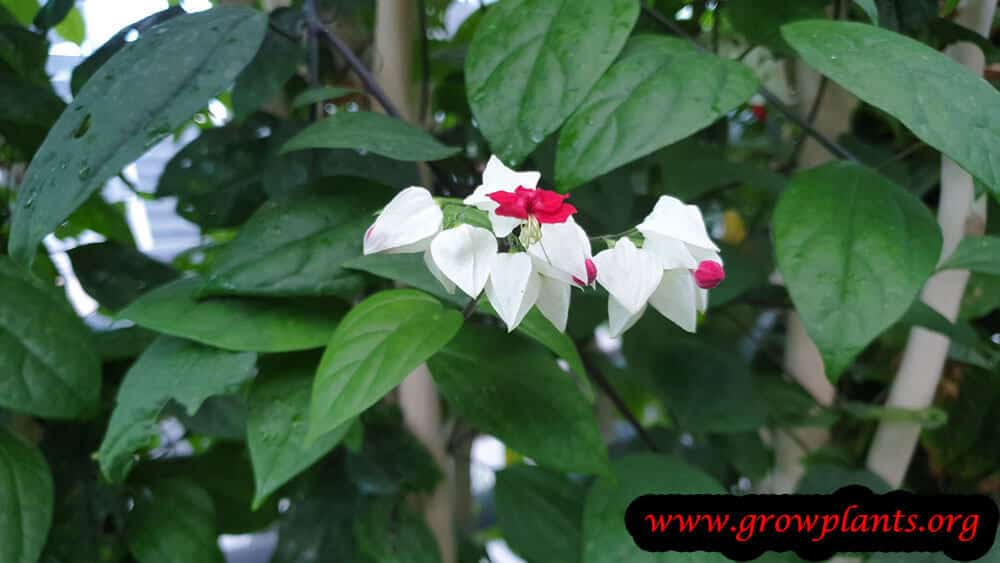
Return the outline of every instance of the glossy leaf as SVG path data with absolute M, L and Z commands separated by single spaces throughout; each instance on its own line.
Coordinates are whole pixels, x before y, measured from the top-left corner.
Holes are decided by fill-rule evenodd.
M 788 0 L 733 0 L 726 3 L 723 12 L 727 19 L 739 33 L 745 37 L 749 44 L 763 46 L 779 54 L 790 54 L 794 52 L 781 37 L 780 28 L 783 24 L 798 20 L 824 17 L 824 8 L 826 3 L 822 0 L 797 0 L 789 2 Z
M 426 520 L 399 499 L 390 498 L 379 498 L 370 503 L 355 521 L 354 534 L 362 557 L 359 563 L 439 563 L 441 558 L 435 538 L 427 526 Z
M 808 21 L 786 25 L 782 30 L 785 39 L 795 48 L 806 63 L 837 82 L 859 98 L 897 118 L 919 138 L 948 156 L 990 189 L 996 197 L 1000 197 L 1000 163 L 993 157 L 1000 149 L 1000 94 L 990 84 L 947 56 L 918 42 L 895 33 L 863 24 L 827 21 Z M 948 111 L 941 111 L 941 100 L 948 100 Z
M 58 25 L 70 12 L 74 8 L 75 0 L 46 0 L 42 6 L 40 7 L 33 20 L 34 26 L 42 30 L 48 30 Z
M 237 119 L 248 115 L 279 94 L 285 84 L 296 72 L 304 57 L 304 50 L 300 42 L 294 39 L 297 26 L 301 24 L 301 11 L 289 9 L 277 9 L 270 15 L 270 28 L 255 57 L 237 78 L 233 88 L 233 108 Z
M 464 306 L 467 302 L 467 298 L 459 293 L 449 294 L 438 280 L 429 272 L 423 258 L 420 254 L 374 254 L 366 256 L 359 256 L 344 262 L 343 266 L 349 269 L 366 272 L 376 276 L 400 282 L 426 292 L 454 305 Z
M 582 533 L 583 500 L 585 490 L 582 484 L 571 481 L 564 475 L 541 468 L 524 465 L 516 465 L 499 472 L 496 477 L 495 498 L 498 524 L 504 538 L 514 551 L 531 561 L 542 561 L 554 563 L 575 563 L 580 561 L 583 542 Z
M 437 352 L 455 336 L 462 324 L 462 315 L 457 311 L 443 308 L 438 300 L 416 290 L 401 289 L 379 292 L 352 309 L 337 328 L 330 340 L 317 371 L 312 393 L 308 444 L 363 412 L 399 384 L 411 371 Z
M 172 268 L 148 257 L 138 250 L 111 242 L 104 242 L 75 247 L 68 252 L 74 271 L 85 291 L 102 305 L 112 310 L 119 310 L 125 307 L 146 291 L 176 278 L 177 274 Z
M 338 197 L 310 197 L 283 203 L 266 203 L 241 229 L 236 239 L 224 247 L 216 259 L 203 291 L 205 295 L 222 294 L 270 296 L 333 295 L 348 295 L 361 287 L 361 278 L 356 272 L 344 269 L 342 264 L 361 255 L 363 235 L 380 204 L 364 204 L 359 197 L 342 196 Z
M 266 18 L 257 11 L 238 8 L 219 8 L 174 18 L 125 47 L 100 68 L 55 124 L 27 170 L 16 203 L 9 244 L 10 254 L 19 261 L 28 262 L 33 258 L 38 243 L 107 180 L 180 125 L 231 82 L 257 50 L 266 29 Z
M 1000 236 L 982 236 L 980 237 L 968 237 L 963 239 L 955 250 L 939 269 L 945 270 L 949 269 L 966 270 L 982 274 L 1000 276 Z
M 129 515 L 129 548 L 139 563 L 224 563 L 224 558 L 217 544 L 216 515 L 211 496 L 202 488 L 187 480 L 181 479 L 167 479 L 156 483 L 142 491 L 137 500 L 135 508 Z
M 197 299 L 196 294 L 204 282 L 197 278 L 185 278 L 160 287 L 144 295 L 121 312 L 120 316 L 147 328 L 224 349 L 240 351 L 281 352 L 319 348 L 327 342 L 343 313 L 343 306 L 334 302 L 300 300 L 292 302 L 259 299 L 219 298 Z
M 98 454 L 101 470 L 108 480 L 115 482 L 124 480 L 134 463 L 134 453 L 153 444 L 158 436 L 158 417 L 169 400 L 175 400 L 186 408 L 189 414 L 194 414 L 208 397 L 232 392 L 253 376 L 256 357 L 254 353 L 234 353 L 207 347 L 193 342 L 169 337 L 160 337 L 140 356 L 126 374 L 119 389 L 115 407 Z
M 723 488 L 711 478 L 693 467 L 673 457 L 650 454 L 632 454 L 613 462 L 611 475 L 599 479 L 591 487 L 586 496 L 583 518 L 583 563 L 653 563 L 671 560 L 676 554 L 661 554 L 642 551 L 637 547 L 622 520 L 627 507 L 635 498 L 644 494 L 723 494 Z M 690 563 L 721 563 L 729 560 L 720 554 L 707 552 L 686 553 L 683 560 Z
M 686 137 L 705 127 L 749 98 L 757 88 L 757 80 L 746 66 L 700 51 L 681 39 L 655 36 L 639 36 L 631 40 L 617 61 L 600 80 L 563 128 L 559 138 L 556 163 L 557 187 L 565 191 Z
M 256 485 L 254 509 L 268 496 L 291 479 L 309 467 L 339 443 L 350 428 L 352 421 L 348 421 L 323 435 L 310 446 L 304 445 L 307 429 L 310 396 L 315 366 L 308 362 L 275 359 L 263 367 L 263 376 L 255 381 L 249 400 L 249 415 L 247 421 L 247 445 L 250 451 Z
M 639 14 L 638 4 L 629 0 L 507 0 L 498 4 L 483 16 L 469 49 L 465 67 L 467 94 L 472 111 L 494 152 L 507 162 L 519 162 L 529 155 L 539 143 L 556 130 L 577 107 L 622 49 Z
M 340 111 L 306 128 L 284 145 L 283 151 L 288 152 L 309 149 L 353 149 L 363 152 L 369 152 L 401 161 L 431 161 L 444 159 L 459 152 L 458 148 L 447 147 L 422 130 L 408 124 L 401 120 L 377 113 Z
M 101 383 L 100 362 L 88 331 L 72 309 L 61 292 L 37 279 L 7 258 L 0 258 L 0 326 L 0 406 L 19 412 L 47 418 L 86 418 L 94 414 L 98 405 Z
M 773 224 L 777 264 L 807 331 L 822 355 L 828 378 L 834 381 L 869 343 L 904 314 L 935 267 L 942 244 L 938 226 L 928 209 L 911 194 L 870 170 L 847 163 L 834 163 L 804 172 L 794 178 L 775 209 Z
M 81 47 L 86 36 L 86 25 L 79 10 L 73 7 L 68 13 L 66 17 L 55 27 L 55 31 L 63 38 Z
M 357 90 L 340 87 L 331 87 L 317 87 L 306 90 L 297 95 L 292 101 L 291 106 L 294 108 L 298 108 L 321 102 L 359 93 Z
M 36 563 L 45 544 L 53 516 L 53 482 L 47 462 L 39 450 L 0 427 L 0 507 L 0 559 L 6 563 Z
M 423 444 L 417 440 L 405 423 L 400 409 L 396 406 L 377 404 L 363 414 L 361 418 L 362 424 L 355 424 L 352 433 L 361 434 L 360 447 L 347 451 L 345 467 L 348 476 L 358 489 L 368 494 L 383 495 L 395 495 L 401 493 L 431 493 L 442 478 L 441 469 Z
M 454 340 L 427 363 L 440 392 L 457 414 L 468 420 L 481 431 L 497 436 L 513 449 L 553 469 L 583 473 L 600 473 L 607 469 L 606 451 L 590 407 L 569 375 L 560 370 L 549 355 L 529 342 L 500 330 L 477 326 L 466 326 Z

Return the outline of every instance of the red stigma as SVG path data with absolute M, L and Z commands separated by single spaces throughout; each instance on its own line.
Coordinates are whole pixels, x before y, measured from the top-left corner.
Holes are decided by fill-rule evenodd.
M 705 260 L 700 262 L 697 269 L 693 273 L 697 286 L 703 289 L 712 289 L 718 286 L 725 278 L 725 273 L 722 265 L 717 262 L 709 260 Z

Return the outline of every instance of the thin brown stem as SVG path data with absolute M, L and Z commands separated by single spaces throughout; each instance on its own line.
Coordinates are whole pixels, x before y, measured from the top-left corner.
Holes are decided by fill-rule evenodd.
M 643 427 L 638 420 L 629 409 L 627 405 L 610 382 L 597 366 L 590 360 L 586 354 L 581 354 L 581 358 L 588 375 L 601 390 L 606 394 L 620 414 L 633 428 L 637 435 L 650 451 L 659 453 L 660 449 L 653 438 Z

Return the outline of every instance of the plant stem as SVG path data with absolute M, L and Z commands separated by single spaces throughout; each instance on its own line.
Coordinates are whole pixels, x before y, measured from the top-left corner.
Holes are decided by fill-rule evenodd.
M 586 354 L 581 354 L 581 358 L 588 375 L 607 396 L 612 402 L 616 409 L 635 431 L 637 435 L 650 451 L 660 454 L 660 449 L 649 433 L 645 430 L 606 377 L 600 370 L 589 358 Z

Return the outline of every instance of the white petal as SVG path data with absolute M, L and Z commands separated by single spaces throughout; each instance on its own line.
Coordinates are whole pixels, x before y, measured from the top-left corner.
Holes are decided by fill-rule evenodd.
M 449 294 L 455 294 L 456 285 L 443 274 L 433 260 L 430 250 L 429 249 L 424 252 L 424 261 L 426 266 L 431 273 L 442 285 Z
M 724 265 L 722 259 L 718 252 L 689 245 L 686 246 L 697 263 L 707 260 L 718 262 L 720 265 Z M 697 269 L 696 268 L 689 268 L 691 269 Z
M 509 254 L 496 254 L 489 280 L 486 285 L 486 294 L 491 304 L 510 331 L 514 330 L 537 300 L 541 283 L 540 276 L 533 271 L 531 258 L 525 253 Z
M 428 190 L 421 187 L 409 187 L 398 193 L 384 208 L 374 223 L 365 234 L 363 250 L 365 255 L 381 252 L 418 252 L 426 249 L 430 239 L 441 230 L 443 213 Z
M 539 276 L 541 280 L 540 291 L 536 302 L 536 306 L 544 317 L 550 321 L 560 332 L 564 332 L 567 324 L 571 295 L 571 287 L 567 282 L 545 276 Z
M 540 181 L 541 173 L 536 171 L 517 172 L 507 167 L 500 159 L 493 155 L 489 160 L 483 174 L 483 185 L 492 187 L 492 191 L 500 190 L 513 192 L 518 186 L 530 189 L 535 189 Z
M 644 307 L 651 294 L 656 290 L 662 277 L 663 271 L 659 260 L 654 254 L 638 248 L 626 237 L 622 237 L 616 244 L 614 248 L 600 252 L 593 259 L 597 268 L 597 281 L 623 306 L 631 313 L 637 313 Z
M 523 222 L 522 220 L 517 218 L 497 215 L 494 211 L 490 211 L 489 218 L 495 235 L 499 238 L 503 238 L 507 236 L 519 225 Z
M 691 269 L 697 269 L 698 261 L 694 256 L 688 245 L 676 239 L 652 233 L 646 237 L 642 248 L 658 256 L 663 270 L 668 270 L 680 268 Z
M 707 309 L 709 302 L 709 292 L 707 289 L 697 288 L 696 291 L 696 307 L 698 311 L 704 313 Z
M 645 236 L 656 234 L 677 239 L 688 244 L 702 248 L 718 251 L 719 249 L 709 237 L 700 211 L 696 206 L 683 204 L 679 199 L 669 196 L 661 196 L 651 212 L 637 228 Z
M 450 280 L 469 296 L 475 298 L 481 293 L 488 279 L 493 262 L 497 254 L 497 241 L 491 232 L 485 229 L 463 224 L 457 227 L 443 231 L 434 238 L 430 246 L 431 256 L 436 266 L 443 276 Z
M 462 202 L 466 205 L 474 206 L 485 211 L 492 211 L 500 205 L 486 195 L 498 190 L 494 187 L 486 185 L 480 185 L 475 189 L 473 193 L 466 197 Z
M 634 325 L 642 316 L 646 309 L 645 304 L 636 312 L 631 312 L 617 300 L 613 296 L 609 298 L 609 304 L 608 308 L 609 314 L 609 335 L 613 338 L 617 338 Z
M 697 299 L 697 287 L 690 271 L 686 269 L 676 269 L 664 272 L 661 283 L 651 297 L 649 303 L 664 316 L 686 331 L 695 332 L 697 321 L 696 303 Z
M 586 283 L 587 278 L 586 261 L 592 257 L 591 245 L 587 233 L 570 217 L 563 223 L 541 225 L 541 241 L 528 247 L 528 252 L 548 266 L 542 268 L 542 273 L 573 284 L 573 277 Z

